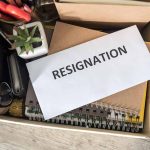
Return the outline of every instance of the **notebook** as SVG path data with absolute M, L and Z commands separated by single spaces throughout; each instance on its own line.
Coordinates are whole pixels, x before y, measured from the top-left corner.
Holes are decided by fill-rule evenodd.
M 144 115 L 146 96 L 147 83 L 143 83 L 134 87 L 118 93 L 103 99 L 81 107 L 66 113 L 53 118 L 46 121 L 46 122 L 51 123 L 64 124 L 69 125 L 86 127 L 91 128 L 100 128 L 104 129 L 115 130 L 131 132 L 135 133 L 140 132 L 142 132 L 144 125 Z M 29 84 L 25 105 L 25 115 L 29 120 L 40 121 L 44 121 L 44 117 L 43 116 L 38 102 L 31 83 L 30 81 Z
M 134 87 L 123 91 L 108 97 L 101 100 L 76 109 L 69 112 L 56 117 L 46 121 L 48 122 L 62 124 L 82 126 L 87 127 L 91 127 L 109 129 L 125 131 L 138 132 L 142 131 L 143 127 L 144 118 L 144 114 L 146 95 L 147 83 L 143 83 Z M 49 54 L 57 52 L 63 49 L 68 48 L 95 38 L 105 35 L 106 33 L 101 32 L 83 28 L 58 22 L 56 25 L 50 47 Z M 34 91 L 30 82 L 28 89 L 26 100 L 26 106 L 25 113 L 28 118 L 32 120 L 44 121 L 42 113 L 34 92 Z M 81 36 L 77 36 L 79 32 Z

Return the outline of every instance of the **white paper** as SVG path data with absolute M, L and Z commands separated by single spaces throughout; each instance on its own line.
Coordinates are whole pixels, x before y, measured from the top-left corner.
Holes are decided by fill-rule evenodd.
M 64 113 L 84 105 L 108 96 L 141 83 L 146 81 L 150 79 L 150 54 L 136 26 L 133 26 L 119 31 L 76 46 L 65 50 L 34 61 L 27 64 L 27 66 L 34 89 L 45 119 L 48 119 Z M 94 56 L 98 56 L 102 53 L 107 51 L 110 56 L 110 50 L 112 55 L 117 57 L 108 59 L 105 55 L 105 61 L 102 61 L 102 57 L 99 57 L 101 61 L 92 66 L 87 66 L 89 67 L 72 73 L 66 71 L 62 73 L 67 75 L 60 78 L 54 79 L 53 71 L 84 60 L 90 58 L 92 61 Z M 119 51 L 111 50 L 114 49 L 118 50 L 118 46 L 123 48 L 123 44 L 127 52 L 128 53 L 122 52 L 122 56 Z

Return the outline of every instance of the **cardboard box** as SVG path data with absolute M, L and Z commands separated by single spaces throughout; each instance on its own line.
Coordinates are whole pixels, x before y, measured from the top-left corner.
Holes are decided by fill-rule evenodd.
M 133 133 L 123 132 L 119 131 L 105 130 L 101 129 L 85 128 L 71 126 L 54 124 L 45 123 L 39 122 L 29 121 L 21 119 L 10 117 L 1 116 L 0 118 L 0 122 L 10 123 L 15 124 L 20 124 L 31 126 L 40 126 L 43 128 L 59 129 L 64 130 L 71 130 L 79 132 L 86 132 L 98 134 L 105 134 L 109 136 L 111 135 L 124 136 L 122 137 L 145 138 L 150 138 L 150 83 L 149 81 L 148 88 L 147 99 L 146 103 L 145 118 L 145 125 L 143 133 L 137 133 L 139 134 Z M 62 23 L 57 23 L 57 24 L 54 31 L 55 37 L 52 39 L 52 44 L 50 45 L 50 49 L 49 54 L 62 50 L 63 46 L 66 48 L 65 45 L 66 45 L 69 47 L 71 47 L 77 44 L 85 42 L 106 34 L 98 31 L 88 29 Z M 61 33 L 62 36 L 61 36 L 58 34 L 56 36 L 55 32 L 60 33 Z M 55 40 L 58 42 L 53 42 L 53 40 Z M 66 38 L 62 38 L 63 35 Z M 77 39 L 75 40 L 69 40 L 71 39 Z M 80 33 L 80 37 L 79 35 Z
M 119 5 L 113 4 L 115 5 L 103 4 L 75 3 L 62 3 L 58 1 L 60 0 L 55 0 L 55 4 L 59 14 L 61 20 L 71 23 L 88 27 L 97 28 L 113 28 L 115 27 L 120 28 L 128 26 L 135 24 L 139 26 L 143 26 L 148 22 L 150 21 L 150 6 L 143 6 Z
M 106 35 L 106 33 L 101 32 L 89 29 L 79 27 L 63 23 L 58 22 L 56 25 L 54 32 L 54 35 L 52 39 L 49 51 L 49 54 L 52 54 L 60 51 L 67 48 L 80 44 L 84 42 L 86 42 L 93 39 Z M 150 136 L 150 101 L 150 82 L 148 85 L 147 101 L 146 103 L 145 120 L 145 125 L 144 132 L 143 136 L 144 135 L 148 134 L 146 135 Z M 67 35 L 63 38 L 61 37 L 59 33 L 61 33 L 61 35 Z M 148 43 L 147 45 L 150 52 L 150 44 Z M 77 35 L 81 34 L 80 35 L 80 36 Z M 108 132 L 107 129 L 106 132 Z M 57 45 L 56 43 L 57 41 Z

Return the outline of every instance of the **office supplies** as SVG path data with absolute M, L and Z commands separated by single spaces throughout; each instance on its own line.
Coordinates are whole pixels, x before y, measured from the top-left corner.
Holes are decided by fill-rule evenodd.
M 149 60 L 150 55 L 146 46 L 139 33 L 139 32 L 135 26 L 133 26 L 128 28 L 88 42 L 63 51 L 32 62 L 27 64 L 31 80 L 45 119 L 49 119 L 50 118 L 66 112 L 86 104 L 105 97 L 143 82 L 149 79 L 149 75 L 148 70 L 150 64 Z M 136 62 L 133 63 L 133 59 L 135 60 L 136 57 Z M 59 102 L 60 107 L 56 106 Z M 103 55 L 107 54 L 108 58 Z M 108 43 L 109 41 L 109 47 L 107 43 Z
M 104 129 L 115 130 L 133 132 L 140 132 L 143 130 L 144 124 L 144 116 L 146 97 L 147 83 L 143 83 L 134 87 L 118 93 L 106 98 L 81 107 L 66 113 L 53 118 L 46 121 L 46 122 L 51 123 L 62 124 L 92 128 L 102 128 Z M 32 86 L 31 82 L 29 82 L 29 83 L 25 104 L 25 115 L 29 120 L 40 121 L 44 121 L 44 118 L 36 97 L 35 93 Z
M 79 108 L 69 113 L 58 116 L 55 118 L 48 120 L 47 121 L 47 122 L 52 123 L 56 123 L 80 126 L 96 128 L 102 128 L 111 129 L 116 130 L 114 129 L 133 132 L 140 132 L 143 128 L 143 122 L 141 123 L 134 122 L 134 126 L 131 126 L 131 124 L 128 117 L 128 113 L 124 112 L 123 113 L 123 107 L 122 109 L 117 111 L 118 107 L 113 105 L 116 103 L 116 98 L 119 103 L 128 100 L 126 106 L 130 107 L 130 111 L 132 115 L 136 113 L 136 115 L 139 114 L 139 113 L 141 109 L 141 119 L 142 121 L 144 106 L 144 100 L 146 87 L 146 83 L 131 88 L 118 93 L 89 105 L 85 106 L 84 105 L 84 109 Z M 63 49 L 68 48 L 73 46 L 90 40 L 101 36 L 105 35 L 106 33 L 79 27 L 59 22 L 57 22 L 54 32 L 52 40 L 50 45 L 49 54 L 52 54 L 60 51 Z M 28 120 L 44 121 L 44 117 L 43 116 L 34 91 L 31 82 L 29 82 L 28 90 L 25 103 L 25 115 L 30 119 Z M 93 108 L 91 109 L 95 111 L 95 105 L 97 106 L 97 113 L 101 111 L 99 110 L 104 110 L 104 109 L 100 109 L 100 105 L 104 108 L 104 106 L 108 106 L 109 99 L 113 104 L 108 110 L 113 107 L 114 108 L 116 109 L 116 113 L 119 111 L 118 118 L 126 119 L 126 120 L 125 124 L 121 126 L 116 126 L 121 123 L 116 124 L 114 112 L 113 108 L 111 115 L 109 113 L 109 118 L 113 118 L 112 119 L 108 124 L 106 127 L 106 116 L 103 115 L 103 113 L 99 114 L 98 115 L 98 119 L 99 117 L 101 121 L 102 119 L 102 123 L 98 121 L 95 125 L 91 123 L 91 119 L 89 119 L 88 123 L 85 119 L 85 113 L 92 116 L 94 112 L 95 115 L 96 113 L 96 112 L 88 111 L 86 113 L 86 109 Z M 83 118 L 78 120 L 78 116 L 83 116 Z M 76 36 L 79 32 L 81 36 Z M 65 33 L 66 35 L 63 39 L 62 37 Z M 121 115 L 126 113 L 126 118 L 124 117 L 125 115 Z M 60 36 L 59 32 L 63 34 Z M 129 103 L 131 99 L 132 103 Z M 128 111 L 128 109 L 124 109 L 126 111 Z M 140 104 L 143 103 L 143 106 Z M 57 41 L 57 45 L 55 44 Z M 106 115 L 108 113 L 104 113 Z M 74 117 L 72 116 L 76 116 L 76 118 Z M 133 102 L 136 101 L 136 103 Z
M 25 61 L 18 57 L 16 53 L 14 53 L 10 54 L 7 58 L 7 60 L 9 69 L 9 73 L 10 77 L 11 85 L 13 95 L 18 97 L 22 98 L 26 95 L 26 91 L 28 83 L 28 73 L 26 69 L 25 62 Z
M 18 64 L 17 56 L 16 54 L 12 54 L 9 56 L 8 57 L 7 62 L 8 60 L 9 71 L 11 82 L 12 91 L 15 96 L 22 96 L 24 92 L 23 82 L 22 79 L 20 71 L 19 62 Z
M 63 49 L 67 48 L 72 47 L 81 43 L 86 42 L 92 39 L 93 39 L 106 35 L 106 33 L 100 32 L 95 30 L 91 30 L 86 28 L 81 27 L 68 24 L 60 22 L 57 22 L 54 32 L 52 40 L 50 45 L 49 54 L 52 54 L 61 51 Z M 150 90 L 148 87 L 147 96 L 146 107 L 147 107 L 145 112 L 146 116 L 144 123 L 144 128 L 146 134 L 149 130 L 147 128 L 149 124 L 149 109 L 147 109 L 149 105 L 149 94 L 148 94 Z M 128 95 L 129 90 L 125 90 L 123 95 L 126 95 L 127 98 L 129 94 Z M 120 94 L 120 101 L 123 97 L 122 94 Z M 132 94 L 135 95 L 138 93 L 136 92 Z M 76 36 L 79 34 L 80 34 L 80 36 Z M 119 93 L 115 94 L 117 96 L 118 94 Z M 113 100 L 113 96 L 111 99 Z M 54 43 L 58 42 L 57 43 L 57 44 Z M 146 45 L 149 46 L 149 44 Z M 60 34 L 61 32 L 61 36 Z M 120 93 L 122 93 L 121 91 Z M 32 119 L 31 117 L 30 119 Z M 66 36 L 63 36 L 64 35 Z M 33 104 L 34 106 L 34 103 Z M 55 120 L 54 121 L 55 123 Z

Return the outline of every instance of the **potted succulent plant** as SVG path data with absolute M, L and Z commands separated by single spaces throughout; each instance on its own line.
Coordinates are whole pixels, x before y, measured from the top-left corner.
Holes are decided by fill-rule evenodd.
M 27 24 L 17 27 L 16 26 L 13 30 L 13 35 L 9 36 L 8 38 L 13 41 L 12 48 L 12 49 L 16 49 L 19 56 L 25 59 L 29 59 L 40 56 L 44 55 L 48 53 L 48 46 L 44 30 L 42 25 L 41 22 L 35 22 Z

